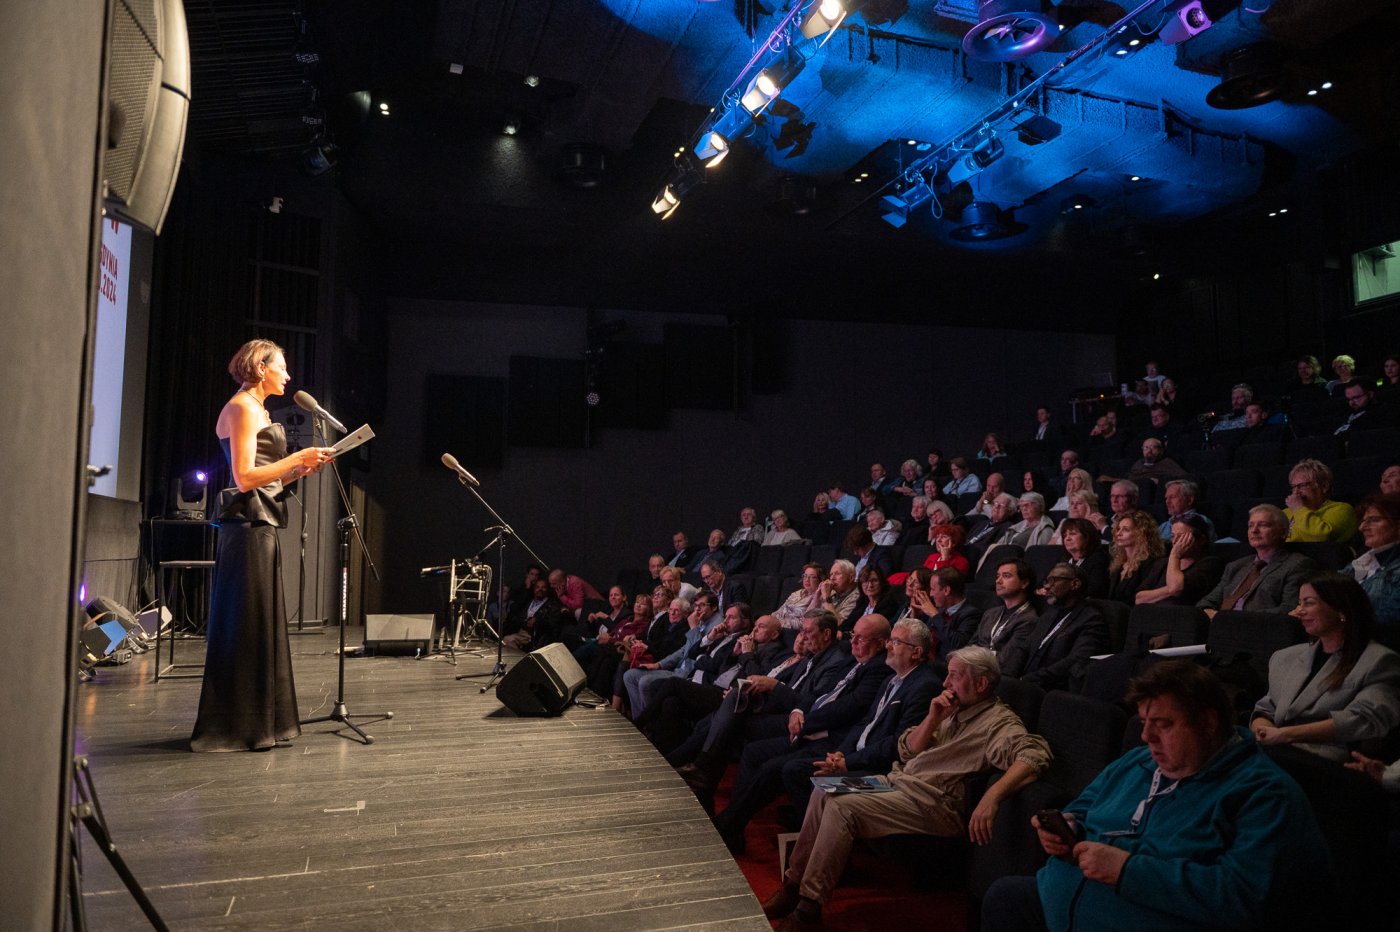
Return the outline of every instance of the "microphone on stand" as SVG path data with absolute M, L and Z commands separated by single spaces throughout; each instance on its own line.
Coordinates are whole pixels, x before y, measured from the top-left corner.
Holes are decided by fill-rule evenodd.
M 295 404 L 302 409 L 322 417 L 333 427 L 341 433 L 348 433 L 348 430 L 343 423 L 338 420 L 325 409 L 306 391 L 297 391 L 293 397 Z
M 441 459 L 442 463 L 451 470 L 456 473 L 460 480 L 475 487 L 479 487 L 480 483 L 469 471 L 462 467 L 456 458 L 451 453 L 443 453 Z

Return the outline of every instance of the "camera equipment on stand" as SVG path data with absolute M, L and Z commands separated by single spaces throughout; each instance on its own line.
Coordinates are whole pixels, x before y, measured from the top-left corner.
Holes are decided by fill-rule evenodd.
M 461 485 L 467 488 L 495 519 L 499 523 L 484 530 L 496 532 L 496 537 L 483 548 L 482 554 L 495 545 L 497 552 L 496 578 L 498 582 L 506 579 L 504 562 L 506 543 L 512 538 L 516 539 L 537 562 L 548 571 L 549 567 L 513 530 L 477 490 L 478 480 L 449 453 L 444 453 L 441 458 L 444 465 L 456 474 Z M 487 677 L 487 682 L 479 690 L 482 694 L 495 686 L 506 671 L 503 655 L 503 644 L 498 636 L 496 648 L 496 660 L 490 672 L 479 674 L 459 674 L 456 679 Z M 505 619 L 506 605 L 502 590 L 498 583 L 496 588 L 498 611 L 498 624 Z
M 438 656 L 445 652 L 449 656 L 451 664 L 456 665 L 456 651 L 473 642 L 483 647 L 475 653 L 482 655 L 487 642 L 499 637 L 498 631 L 492 627 L 486 615 L 493 573 L 489 565 L 479 560 L 480 554 L 467 560 L 453 560 L 444 565 L 424 568 L 420 571 L 420 578 L 446 577 L 446 610 L 442 617 L 443 623 L 435 632 L 434 654 Z M 494 539 L 487 548 L 495 545 Z

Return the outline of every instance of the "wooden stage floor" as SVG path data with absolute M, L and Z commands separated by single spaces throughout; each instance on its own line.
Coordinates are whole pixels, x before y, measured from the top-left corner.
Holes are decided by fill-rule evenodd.
M 96 682 L 77 685 L 77 753 L 86 754 L 114 842 L 171 928 L 344 929 L 767 929 L 758 902 L 706 816 L 683 782 L 629 722 L 610 710 L 573 709 L 558 719 L 517 718 L 473 680 L 454 681 L 456 673 L 488 671 L 494 658 L 459 655 L 459 665 L 401 656 L 347 657 L 345 698 L 352 716 L 392 709 L 395 718 L 365 725 L 376 743 L 366 747 L 336 732 L 334 723 L 306 727 L 293 746 L 260 753 L 195 755 L 186 749 L 201 686 L 198 679 L 152 681 L 153 652 L 121 667 L 98 667 Z M 143 928 L 145 917 L 83 831 L 84 907 L 91 929 Z M 328 713 L 336 695 L 336 628 L 291 638 L 302 717 Z M 180 642 L 179 660 L 200 660 L 202 640 Z M 349 629 L 351 646 L 360 643 L 359 629 Z

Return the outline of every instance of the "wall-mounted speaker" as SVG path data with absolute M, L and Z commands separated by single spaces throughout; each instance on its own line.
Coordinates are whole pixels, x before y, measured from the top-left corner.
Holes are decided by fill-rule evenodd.
M 104 160 L 107 208 L 119 218 L 159 234 L 173 192 L 182 155 L 189 105 L 190 83 L 189 42 L 182 0 L 115 0 L 110 18 L 109 69 L 107 80 L 107 148 Z
M 573 701 L 586 684 L 586 675 L 567 648 L 561 643 L 554 643 L 535 651 L 523 658 L 503 676 L 496 689 L 497 696 L 506 707 L 520 716 L 548 716 L 561 714 Z

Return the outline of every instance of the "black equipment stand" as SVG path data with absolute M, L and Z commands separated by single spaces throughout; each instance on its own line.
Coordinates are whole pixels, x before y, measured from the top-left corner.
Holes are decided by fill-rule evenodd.
M 355 717 L 368 718 L 374 721 L 392 719 L 394 713 L 390 711 L 379 713 L 363 713 L 354 717 L 349 713 L 345 701 L 345 676 L 346 630 L 348 623 L 348 593 L 350 558 L 350 535 L 353 530 L 374 578 L 379 580 L 379 574 L 359 532 L 359 524 L 334 459 L 330 463 L 338 491 L 347 515 L 336 523 L 340 533 L 340 603 L 337 696 L 330 714 L 304 719 L 298 724 L 307 725 L 336 721 L 352 730 L 366 746 L 373 743 L 373 738 L 365 733 L 351 718 Z M 320 424 L 320 417 L 315 416 L 315 430 L 324 439 L 324 431 Z
M 496 531 L 497 561 L 495 585 L 497 590 L 498 627 L 503 629 L 506 615 L 506 603 L 501 589 L 505 581 L 505 550 L 507 541 L 512 538 L 519 541 L 523 546 L 547 572 L 549 567 L 514 531 L 468 480 L 459 476 L 459 480 L 499 523 L 484 530 L 488 532 Z M 457 680 L 486 677 L 487 681 L 479 690 L 483 694 L 496 686 L 507 670 L 503 657 L 502 631 L 497 630 L 496 659 L 489 673 L 459 674 Z M 481 552 L 490 547 L 489 542 Z
M 73 761 L 75 791 L 77 798 L 70 808 L 70 837 L 72 862 L 69 881 L 69 890 L 72 924 L 76 932 L 83 932 L 88 928 L 82 900 L 80 847 L 77 836 L 77 825 L 80 821 L 87 829 L 94 842 L 119 876 L 153 928 L 161 932 L 168 932 L 168 928 L 119 852 L 108 831 L 86 756 L 76 756 Z
M 297 635 L 309 634 L 324 635 L 324 620 L 319 619 L 312 625 L 307 625 L 304 620 L 306 579 L 306 546 L 308 537 L 305 499 L 289 488 L 288 491 L 298 503 L 300 515 L 299 550 L 299 574 L 297 612 L 297 621 L 294 628 L 289 628 L 289 633 Z

